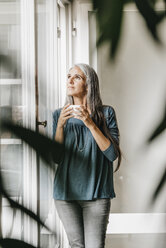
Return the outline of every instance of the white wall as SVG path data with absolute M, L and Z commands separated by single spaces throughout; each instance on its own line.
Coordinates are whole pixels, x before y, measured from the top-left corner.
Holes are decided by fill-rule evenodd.
M 123 158 L 120 170 L 115 175 L 115 190 L 118 198 L 112 202 L 112 212 L 127 212 L 131 213 L 148 212 L 164 212 L 164 194 L 161 195 L 155 205 L 152 209 L 147 209 L 148 202 L 164 170 L 165 163 L 166 131 L 162 134 L 149 145 L 145 145 L 146 141 L 163 117 L 165 104 L 166 80 L 165 63 L 166 65 L 166 48 L 157 46 L 148 33 L 142 18 L 135 9 L 131 6 L 124 12 L 124 19 L 122 36 L 115 65 L 108 60 L 108 44 L 98 49 L 98 71 L 100 78 L 102 98 L 105 104 L 112 105 L 115 109 L 117 116 L 121 137 L 121 148 L 125 158 Z M 160 36 L 166 45 L 166 22 L 160 26 Z
M 78 62 L 88 63 L 96 69 L 99 76 L 102 99 L 104 104 L 112 105 L 116 111 L 121 137 L 120 143 L 123 154 L 121 167 L 119 171 L 115 173 L 114 182 L 115 186 L 116 198 L 112 200 L 110 217 L 110 221 L 107 230 L 107 234 L 119 233 L 160 233 L 161 230 L 153 229 L 150 221 L 156 217 L 159 224 L 165 215 L 159 214 L 165 212 L 164 192 L 159 196 L 156 203 L 149 207 L 150 199 L 159 181 L 164 170 L 165 160 L 165 147 L 166 143 L 165 139 L 166 133 L 161 134 L 154 142 L 146 146 L 146 141 L 160 122 L 164 113 L 165 95 L 165 86 L 166 74 L 164 68 L 166 60 L 165 52 L 166 48 L 157 46 L 147 31 L 144 21 L 133 5 L 128 5 L 124 13 L 124 20 L 122 30 L 122 35 L 115 63 L 111 63 L 108 56 L 109 52 L 108 44 L 96 49 L 95 45 L 96 29 L 95 13 L 90 5 L 88 0 L 75 0 L 74 5 L 73 18 L 76 22 L 77 32 L 73 39 L 73 62 Z M 160 34 L 164 43 L 166 43 L 165 31 L 166 22 L 160 26 Z M 162 232 L 166 232 L 166 225 L 162 222 L 161 224 Z M 86 34 L 86 39 L 82 38 L 82 34 Z M 121 231 L 122 225 L 126 230 Z M 142 224 L 143 219 L 146 226 Z M 118 229 L 116 224 L 120 225 Z M 87 17 L 89 21 L 87 25 Z M 79 47 L 83 48 L 80 51 Z

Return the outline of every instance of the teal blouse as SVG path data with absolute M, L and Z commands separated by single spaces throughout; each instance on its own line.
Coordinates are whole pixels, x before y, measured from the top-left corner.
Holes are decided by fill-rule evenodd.
M 68 155 L 64 153 L 62 158 L 58 165 L 54 180 L 54 185 L 53 198 L 61 200 L 90 200 L 100 198 L 112 198 L 116 197 L 114 190 L 113 175 L 113 162 L 117 157 L 114 147 L 112 143 L 105 151 L 101 151 L 91 133 L 89 129 L 85 125 L 82 121 L 75 118 L 68 119 L 64 128 L 64 146 L 69 148 L 70 152 Z M 103 106 L 103 111 L 108 129 L 111 135 L 119 142 L 119 132 L 115 115 L 114 109 L 110 106 Z M 61 109 L 57 109 L 53 114 L 53 139 L 55 136 L 57 124 Z

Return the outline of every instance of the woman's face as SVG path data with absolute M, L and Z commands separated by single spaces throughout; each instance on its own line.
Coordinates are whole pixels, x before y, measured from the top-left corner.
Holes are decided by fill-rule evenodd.
M 67 95 L 75 97 L 82 97 L 86 95 L 87 93 L 86 78 L 84 74 L 79 67 L 76 66 L 71 69 L 70 69 L 68 74 L 67 75 Z

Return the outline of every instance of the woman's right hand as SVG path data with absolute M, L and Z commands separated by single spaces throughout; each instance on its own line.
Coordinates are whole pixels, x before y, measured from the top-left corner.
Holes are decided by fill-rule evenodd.
M 69 118 L 73 117 L 72 113 L 73 111 L 73 109 L 71 108 L 67 108 L 71 105 L 70 104 L 66 104 L 68 105 L 65 105 L 61 111 L 58 121 L 58 125 L 60 128 L 64 127 L 64 126 L 66 122 Z

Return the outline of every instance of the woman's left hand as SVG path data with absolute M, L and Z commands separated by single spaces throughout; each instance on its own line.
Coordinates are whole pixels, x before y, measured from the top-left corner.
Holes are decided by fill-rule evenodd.
M 86 107 L 82 105 L 79 106 L 78 110 L 73 111 L 74 115 L 73 117 L 78 119 L 82 120 L 87 127 L 91 132 L 91 133 L 95 140 L 97 144 L 101 150 L 102 151 L 106 150 L 110 145 L 111 144 L 110 141 L 101 131 L 96 125 L 91 118 L 88 111 Z
M 94 125 L 94 123 L 90 116 L 88 111 L 86 107 L 82 105 L 81 104 L 79 108 L 76 108 L 79 110 L 75 110 L 74 113 L 75 115 L 72 117 L 79 119 L 83 121 L 85 125 L 89 128 L 90 126 Z

